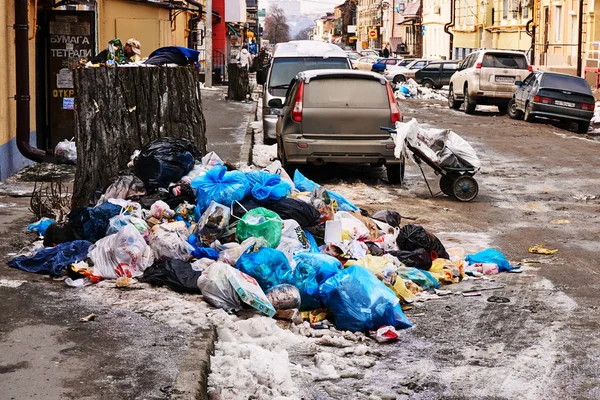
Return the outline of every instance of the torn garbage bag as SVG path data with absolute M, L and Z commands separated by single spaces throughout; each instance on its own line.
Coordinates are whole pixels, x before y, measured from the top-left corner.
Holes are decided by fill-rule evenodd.
M 229 311 L 236 311 L 242 309 L 240 299 L 235 289 L 229 280 L 229 272 L 234 268 L 221 262 L 217 262 L 212 264 L 205 270 L 197 281 L 197 285 L 203 296 L 206 301 L 213 306 Z
M 191 187 L 197 190 L 197 198 L 198 212 L 202 213 L 208 208 L 211 200 L 229 207 L 236 201 L 242 200 L 245 196 L 248 190 L 248 181 L 245 175 L 239 171 L 232 171 L 228 172 L 226 167 L 215 166 L 204 175 L 197 177 L 192 180 Z
M 397 245 L 400 250 L 411 251 L 421 248 L 425 249 L 430 255 L 432 259 L 440 258 L 449 259 L 449 256 L 440 240 L 434 235 L 423 228 L 422 226 L 409 224 L 404 226 L 401 228 L 397 238 Z
M 401 220 L 401 216 L 398 212 L 394 211 L 386 210 L 382 210 L 375 212 L 372 216 L 373 219 L 381 221 L 386 223 L 392 227 L 400 227 Z
M 189 262 L 178 260 L 157 260 L 153 265 L 145 269 L 142 280 L 156 286 L 166 286 L 177 292 L 188 293 L 200 293 L 198 286 L 198 279 L 203 273 L 194 270 Z
M 389 325 L 398 328 L 408 328 L 412 326 L 402 311 L 399 300 L 392 290 L 387 287 L 371 272 L 360 266 L 352 266 L 340 272 L 327 280 L 320 288 L 320 295 L 326 307 L 334 316 L 337 329 L 355 331 L 366 331 Z
M 236 264 L 236 268 L 243 272 L 255 278 L 262 289 L 267 290 L 276 285 L 287 283 L 291 283 L 292 275 L 292 270 L 286 257 L 281 251 L 267 247 L 261 247 L 257 249 L 255 245 L 246 250 L 238 260 Z
M 221 236 L 229 223 L 230 217 L 230 208 L 213 201 L 211 201 L 207 210 L 203 213 L 201 218 L 194 231 L 194 234 L 198 243 L 195 245 L 209 246 Z
M 263 207 L 275 212 L 284 220 L 288 219 L 292 219 L 298 222 L 301 227 L 311 227 L 320 224 L 320 212 L 313 206 L 306 202 L 289 197 L 285 197 L 275 201 L 267 201 L 261 204 Z
M 267 242 L 269 247 L 276 248 L 280 242 L 282 233 L 283 223 L 280 217 L 274 212 L 261 207 L 248 211 L 237 224 L 236 233 L 239 241 L 243 241 L 251 237 L 263 237 Z
M 311 180 L 307 178 L 297 169 L 294 174 L 294 184 L 297 190 L 304 192 L 311 192 L 315 189 L 317 189 L 321 186 Z M 360 209 L 354 205 L 341 195 L 331 191 L 328 191 L 330 197 L 336 200 L 340 211 L 353 211 Z
M 272 174 L 266 171 L 251 171 L 246 174 L 251 191 L 252 196 L 258 200 L 278 200 L 291 194 L 292 188 L 290 184 L 281 180 L 281 176 L 276 174 Z
M 509 262 L 503 254 L 497 250 L 489 248 L 478 253 L 474 254 L 470 254 L 466 257 L 466 261 L 471 264 L 480 263 L 492 263 L 498 265 L 499 272 L 507 272 L 517 268 L 518 267 L 511 266 Z
M 53 276 L 59 276 L 64 268 L 71 263 L 82 261 L 87 258 L 88 250 L 92 243 L 84 240 L 79 240 L 60 244 L 55 247 L 43 249 L 31 257 L 21 256 L 9 261 L 9 266 L 23 270 L 28 272 L 49 274 Z
M 176 138 L 167 137 L 157 139 L 144 147 L 136 159 L 134 167 L 136 174 L 144 183 L 147 190 L 151 192 L 159 188 L 167 188 L 169 184 L 177 182 L 193 168 L 195 162 L 194 158 L 200 155 L 198 150 L 191 141 L 181 138 Z

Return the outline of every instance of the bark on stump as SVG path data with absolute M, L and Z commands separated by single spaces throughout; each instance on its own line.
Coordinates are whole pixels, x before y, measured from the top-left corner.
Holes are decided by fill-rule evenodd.
M 88 205 L 97 189 L 105 187 L 118 172 L 125 169 L 132 153 L 157 138 L 166 137 L 186 138 L 192 141 L 202 153 L 206 154 L 206 125 L 202 110 L 201 87 L 198 70 L 192 67 L 126 67 L 108 68 L 81 68 L 74 71 L 74 84 L 77 95 L 75 110 L 75 129 L 77 148 L 77 168 L 75 177 L 72 206 L 79 207 Z
M 228 63 L 228 100 L 239 101 L 246 100 L 246 95 L 250 95 L 251 91 L 248 70 L 247 68 L 243 67 L 239 64 L 233 63 Z

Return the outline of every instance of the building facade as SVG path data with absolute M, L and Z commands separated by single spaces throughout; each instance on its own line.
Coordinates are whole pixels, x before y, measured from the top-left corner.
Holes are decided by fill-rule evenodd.
M 445 25 L 451 22 L 451 0 L 423 0 L 422 13 L 422 19 L 421 34 L 423 37 L 423 57 L 449 59 L 451 58 L 450 37 L 444 30 Z

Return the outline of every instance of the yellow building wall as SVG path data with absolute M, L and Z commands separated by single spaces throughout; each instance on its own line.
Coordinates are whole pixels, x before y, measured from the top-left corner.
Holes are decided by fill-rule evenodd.
M 456 32 L 455 30 L 454 35 L 453 47 L 458 48 L 478 48 L 479 46 L 478 40 L 478 36 L 477 32 Z
M 15 137 L 16 133 L 16 104 L 13 98 L 16 93 L 15 74 L 15 59 L 14 30 L 12 27 L 14 24 L 14 0 L 0 0 L 0 42 L 1 46 L 0 55 L 0 147 Z M 35 100 L 35 40 L 29 40 L 30 90 L 31 98 Z M 31 131 L 35 131 L 36 127 L 36 122 L 35 107 L 32 105 L 30 121 Z

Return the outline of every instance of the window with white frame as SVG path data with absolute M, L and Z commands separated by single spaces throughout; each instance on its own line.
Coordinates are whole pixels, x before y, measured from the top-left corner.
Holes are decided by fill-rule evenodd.
M 556 7 L 555 5 L 554 21 L 555 43 L 559 43 L 562 42 L 562 7 L 561 5 L 557 5 Z

